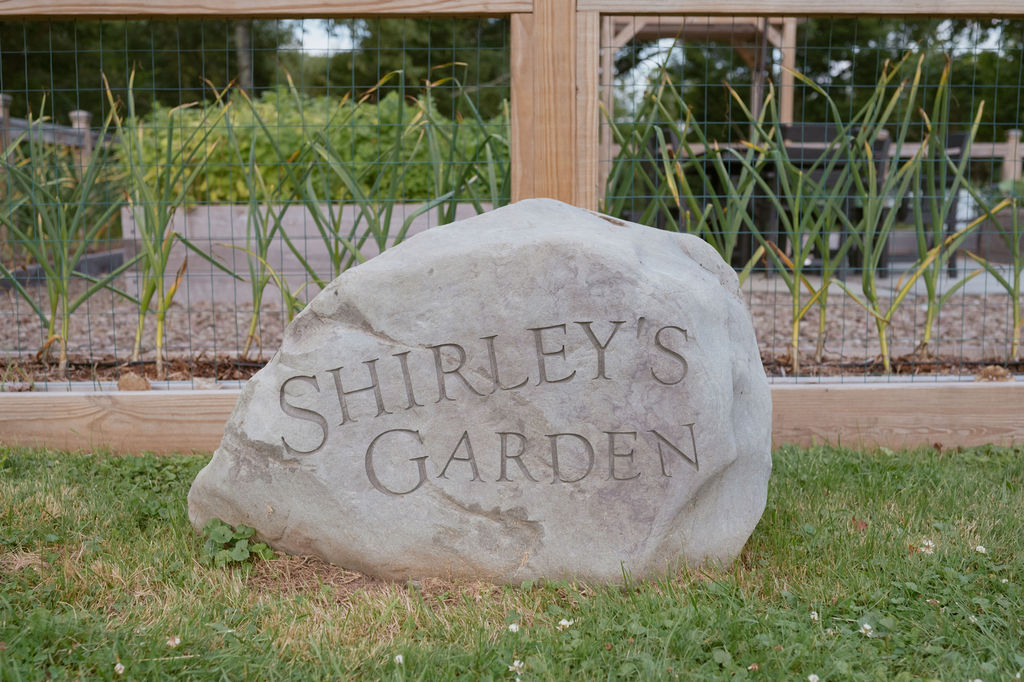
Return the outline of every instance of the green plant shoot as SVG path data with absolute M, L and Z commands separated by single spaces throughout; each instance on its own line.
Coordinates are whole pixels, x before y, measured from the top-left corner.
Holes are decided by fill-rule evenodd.
M 1011 339 L 1008 360 L 1014 363 L 1020 356 L 1021 336 L 1024 323 L 1022 316 L 1022 272 L 1024 272 L 1024 219 L 1021 215 L 1024 205 L 1020 192 L 1016 184 L 1008 183 L 999 187 L 1010 195 L 992 207 L 969 186 L 972 195 L 983 209 L 983 214 L 976 222 L 987 220 L 996 229 L 1001 240 L 1006 244 L 1009 254 L 1009 273 L 1003 272 L 999 266 L 973 252 L 968 252 L 969 256 L 978 263 L 994 278 L 1010 297 L 1011 303 Z M 1011 214 L 1006 222 L 1001 222 L 996 219 L 996 214 L 1008 208 Z
M 46 353 L 55 342 L 59 346 L 58 372 L 65 377 L 68 360 L 67 352 L 71 314 L 98 290 L 105 288 L 133 301 L 129 295 L 113 286 L 114 279 L 136 263 L 137 258 L 129 259 L 109 274 L 98 278 L 79 272 L 77 268 L 87 249 L 116 216 L 122 204 L 107 198 L 116 179 L 111 170 L 111 149 L 105 144 L 98 145 L 80 169 L 69 150 L 44 143 L 39 129 L 44 119 L 33 119 L 30 114 L 28 130 L 4 150 L 1 160 L 12 192 L 0 211 L 0 221 L 42 270 L 46 300 L 37 299 L 36 287 L 23 285 L 6 265 L 0 262 L 0 274 L 9 281 L 15 292 L 26 301 L 39 318 L 46 331 L 42 352 Z M 74 278 L 88 280 L 87 288 L 76 296 L 71 289 Z M 104 140 L 112 120 L 109 114 L 104 123 L 99 139 Z
M 118 106 L 104 75 L 105 87 L 116 127 L 121 160 L 126 172 L 128 205 L 137 230 L 140 253 L 138 272 L 140 287 L 138 322 L 131 359 L 135 362 L 139 361 L 146 314 L 155 302 L 157 321 L 155 334 L 156 368 L 158 375 L 163 375 L 165 322 L 167 312 L 183 280 L 187 264 L 187 256 L 170 285 L 165 282 L 165 274 L 172 249 L 176 240 L 227 274 L 235 275 L 183 236 L 170 230 L 175 211 L 184 208 L 190 187 L 204 166 L 201 160 L 211 128 L 225 113 L 229 105 L 220 106 L 212 119 L 204 108 L 201 124 L 180 129 L 176 124 L 177 114 L 192 107 L 195 103 L 182 105 L 167 112 L 166 123 L 162 132 L 151 135 L 151 127 L 136 114 L 134 95 L 134 70 L 129 78 L 127 97 L 128 113 L 125 119 L 116 113 Z M 163 158 L 154 162 L 145 151 L 155 145 L 162 152 Z
M 864 153 L 857 160 L 853 178 L 862 208 L 860 218 L 856 223 L 843 213 L 839 216 L 851 234 L 862 260 L 861 280 L 863 296 L 858 296 L 843 281 L 837 284 L 874 318 L 882 364 L 886 373 L 891 372 L 891 358 L 888 341 L 889 326 L 894 314 L 925 269 L 933 263 L 943 246 L 939 244 L 915 264 L 911 271 L 897 283 L 895 294 L 884 312 L 879 292 L 878 281 L 881 276 L 881 265 L 899 208 L 921 163 L 922 153 L 928 143 L 927 138 L 916 154 L 901 163 L 901 153 L 909 130 L 922 74 L 923 55 L 918 61 L 908 92 L 905 80 L 887 100 L 881 81 L 860 123 L 862 128 L 856 140 Z M 893 121 L 896 128 L 889 160 L 881 170 L 873 156 L 870 143 L 879 135 L 902 102 L 902 113 Z M 895 65 L 886 65 L 885 72 L 890 80 L 901 68 L 907 57 Z
M 240 565 L 257 559 L 272 560 L 276 555 L 265 542 L 254 541 L 255 528 L 239 524 L 236 528 L 214 517 L 206 523 L 202 531 L 205 540 L 200 558 L 203 564 L 220 568 L 225 566 Z
M 778 186 L 773 186 L 746 157 L 736 156 L 752 176 L 778 216 L 781 245 L 761 230 L 752 230 L 786 286 L 791 302 L 790 367 L 794 376 L 801 372 L 799 344 L 801 322 L 815 305 L 819 306 L 818 357 L 823 352 L 825 341 L 827 294 L 836 270 L 849 248 L 848 240 L 844 240 L 836 253 L 832 253 L 829 242 L 843 211 L 842 204 L 851 187 L 851 165 L 843 162 L 851 157 L 853 146 L 853 123 L 844 124 L 837 111 L 832 111 L 837 134 L 809 165 L 797 163 L 783 137 L 779 118 L 778 105 L 771 87 L 760 117 L 755 117 L 736 92 L 730 88 L 730 94 L 751 123 L 754 139 L 749 144 L 761 150 L 774 174 Z M 822 280 L 816 287 L 805 273 L 816 251 L 822 258 Z M 763 112 L 770 112 L 772 125 L 766 126 Z M 809 295 L 809 300 L 802 300 L 805 288 Z
M 922 337 L 914 353 L 923 358 L 929 358 L 933 328 L 942 308 L 955 293 L 984 270 L 976 270 L 964 277 L 940 294 L 939 279 L 951 258 L 955 258 L 958 250 L 971 231 L 964 230 L 956 240 L 947 240 L 945 232 L 957 193 L 969 184 L 966 175 L 971 149 L 981 123 L 985 102 L 980 103 L 974 120 L 961 149 L 959 164 L 951 158 L 947 144 L 949 137 L 950 74 L 951 62 L 948 56 L 935 92 L 930 117 L 922 107 L 921 114 L 926 124 L 927 140 L 921 161 L 915 172 L 913 208 L 918 257 L 919 261 L 924 261 L 933 245 L 943 244 L 937 256 L 920 275 L 926 291 L 926 313 Z M 929 221 L 925 222 L 924 206 L 927 200 Z

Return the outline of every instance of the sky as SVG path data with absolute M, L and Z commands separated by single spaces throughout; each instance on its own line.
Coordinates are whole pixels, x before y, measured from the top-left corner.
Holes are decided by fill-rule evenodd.
M 329 21 L 319 19 L 306 19 L 298 22 L 301 32 L 302 48 L 306 53 L 322 56 L 328 55 L 353 47 L 350 35 L 344 26 L 340 26 L 332 33 L 329 29 Z

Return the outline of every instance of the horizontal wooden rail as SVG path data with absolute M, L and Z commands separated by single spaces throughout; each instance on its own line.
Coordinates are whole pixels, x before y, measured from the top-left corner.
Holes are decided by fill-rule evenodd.
M 856 447 L 882 446 L 892 448 L 927 446 L 939 443 L 947 447 L 983 445 L 987 443 L 1013 445 L 1024 443 L 1024 383 L 922 383 L 805 384 L 773 384 L 773 439 L 776 444 L 799 444 L 828 443 Z
M 533 12 L 533 0 L 384 0 L 370 4 L 356 0 L 307 0 L 291 3 L 280 0 L 146 0 L 0 0 L 0 16 L 7 17 L 167 17 L 200 16 L 263 17 L 315 17 L 393 15 L 419 16 L 440 15 L 502 15 Z M 887 0 L 821 0 L 813 3 L 805 0 L 619 0 L 576 0 L 576 11 L 609 14 L 748 16 L 855 16 L 859 15 L 1001 17 L 1024 16 L 1024 4 L 1017 0 L 908 0 L 902 3 L 894 3 Z
M 0 393 L 0 444 L 39 446 L 66 449 L 109 449 L 120 453 L 151 452 L 163 454 L 177 452 L 211 452 L 219 444 L 226 421 L 235 406 L 240 390 L 207 391 L 87 392 L 56 393 L 52 392 Z
M 1000 384 L 951 383 L 773 384 L 773 440 L 776 445 L 827 443 L 856 447 L 883 446 L 893 448 L 928 446 L 939 443 L 947 447 L 987 444 L 1012 445 L 1024 443 L 1024 382 Z M 220 442 L 224 427 L 240 392 L 236 390 L 213 391 L 174 391 L 65 393 L 0 393 L 0 444 L 49 447 L 65 449 L 106 449 L 126 453 L 212 452 Z
M 57 0 L 0 0 L 0 17 L 54 18 L 149 17 L 177 18 L 185 17 L 305 18 L 343 16 L 403 15 L 408 16 L 456 15 L 491 16 L 532 11 L 532 0 L 380 0 L 371 4 L 360 0 L 301 0 L 294 2 L 282 0 Z
M 676 0 L 577 0 L 577 11 L 595 11 L 604 14 L 623 15 L 634 14 L 657 15 L 770 16 L 854 16 L 867 15 L 910 16 L 1015 17 L 1024 16 L 1024 4 L 1017 0 L 909 0 L 905 2 L 892 2 L 888 0 L 820 0 L 816 3 L 805 0 L 687 0 L 683 2 Z
M 1018 129 L 1006 130 L 1006 142 L 976 142 L 971 145 L 969 155 L 971 159 L 996 159 L 1000 160 L 1001 180 L 1020 180 L 1024 175 L 1022 164 L 1024 157 L 1024 143 L 1022 143 L 1022 131 Z M 704 154 L 707 150 L 707 145 L 700 143 L 693 143 L 673 151 L 682 158 L 690 154 L 697 156 Z M 920 152 L 922 142 L 906 142 L 899 148 L 900 158 L 911 158 Z M 823 152 L 831 146 L 826 142 L 801 142 L 793 141 L 786 143 L 810 150 L 819 149 Z M 724 149 L 729 148 L 744 151 L 747 146 L 742 142 L 716 143 L 715 147 Z M 608 159 L 618 155 L 621 148 L 617 145 L 611 145 Z M 957 153 L 951 154 L 956 159 Z M 894 151 L 890 147 L 890 154 Z

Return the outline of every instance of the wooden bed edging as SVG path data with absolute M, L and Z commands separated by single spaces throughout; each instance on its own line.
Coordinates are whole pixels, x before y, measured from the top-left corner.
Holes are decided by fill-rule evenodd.
M 1024 382 L 990 383 L 923 383 L 772 384 L 774 445 L 828 443 L 857 447 L 882 446 L 892 448 L 912 447 L 940 443 L 946 447 L 987 444 L 1012 445 L 1024 443 Z M 224 427 L 237 399 L 239 390 L 195 391 L 157 390 L 145 392 L 0 393 L 0 444 L 50 447 L 73 450 L 104 449 L 126 453 L 212 452 L 218 446 Z

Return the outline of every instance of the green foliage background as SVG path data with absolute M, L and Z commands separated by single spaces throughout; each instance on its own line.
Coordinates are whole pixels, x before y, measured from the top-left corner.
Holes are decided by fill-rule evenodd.
M 1024 21 L 1003 19 L 942 19 L 903 17 L 866 17 L 851 19 L 812 16 L 799 22 L 796 49 L 796 69 L 820 86 L 847 117 L 863 105 L 870 95 L 886 61 L 897 62 L 908 52 L 929 54 L 924 69 L 925 89 L 934 88 L 948 53 L 953 56 L 949 118 L 955 129 L 967 129 L 982 99 L 986 102 L 985 119 L 978 133 L 978 141 L 1003 141 L 1007 128 L 1021 128 L 1021 75 L 1024 64 Z M 642 77 L 653 63 L 663 64 L 683 99 L 692 108 L 694 120 L 715 140 L 744 140 L 748 134 L 745 118 L 721 85 L 727 82 L 745 95 L 752 78 L 750 69 L 729 42 L 686 39 L 668 48 L 663 42 L 637 40 L 628 44 L 615 54 L 615 76 L 625 91 L 615 116 L 622 122 L 631 116 L 628 102 L 650 86 Z M 813 89 L 798 83 L 793 94 L 796 121 L 826 121 L 829 117 L 826 100 Z M 918 141 L 924 134 L 920 128 L 909 137 Z M 743 46 L 754 51 L 758 46 L 750 40 Z M 680 112 L 673 112 L 677 121 L 683 118 Z
M 259 171 L 270 188 L 280 187 L 279 199 L 286 202 L 300 194 L 287 178 L 281 163 L 309 165 L 310 161 L 298 159 L 312 131 L 325 134 L 326 140 L 351 166 L 352 173 L 361 179 L 367 191 L 379 174 L 383 174 L 381 196 L 417 201 L 430 198 L 435 170 L 424 140 L 422 108 L 416 99 L 403 99 L 398 92 L 390 92 L 377 102 L 356 102 L 347 97 L 297 95 L 283 86 L 263 93 L 250 107 L 243 103 L 232 103 L 226 116 L 212 126 L 204 148 L 194 162 L 203 166 L 189 194 L 193 203 L 237 203 L 249 200 L 249 185 L 244 178 L 250 153 L 254 156 Z M 452 163 L 471 163 L 486 132 L 472 121 L 450 121 L 439 123 L 435 117 L 430 125 L 442 125 L 455 141 L 451 155 Z M 325 195 L 339 199 L 346 193 L 341 180 L 316 159 L 312 170 L 315 187 L 330 189 Z M 156 166 L 167 155 L 167 137 L 154 134 L 145 136 L 145 159 Z M 201 109 L 195 108 L 174 113 L 175 127 L 182 129 L 210 124 Z M 172 110 L 158 105 L 146 122 L 155 132 L 166 127 Z M 508 121 L 503 114 L 493 117 L 486 125 L 495 132 L 507 136 Z M 382 160 L 382 155 L 400 141 L 402 152 L 400 158 Z M 272 131 L 273 142 L 260 130 L 252 109 Z M 228 142 L 228 126 L 232 126 L 239 143 L 237 151 Z M 383 164 L 403 166 L 398 174 L 385 173 Z M 282 163 L 274 143 L 285 158 Z
M 280 66 L 293 76 L 304 91 L 314 94 L 357 95 L 376 84 L 383 75 L 396 71 L 404 72 L 406 83 L 419 86 L 428 80 L 457 79 L 483 116 L 488 118 L 500 113 L 502 103 L 508 96 L 510 77 L 508 41 L 509 22 L 507 18 L 427 18 L 410 19 L 373 19 L 337 20 L 330 22 L 329 31 L 341 41 L 347 35 L 352 47 L 326 56 L 313 55 L 285 49 L 280 55 Z M 436 105 L 441 113 L 449 115 L 455 110 L 456 94 L 454 88 L 435 88 Z M 383 97 L 390 91 L 386 86 L 379 91 Z
M 134 94 L 139 113 L 147 112 L 157 103 L 169 106 L 202 99 L 208 95 L 204 82 L 208 80 L 222 87 L 237 77 L 239 68 L 232 22 L 212 20 L 56 21 L 0 21 L 0 88 L 13 95 L 12 116 L 24 117 L 31 107 L 37 115 L 48 114 L 57 122 L 67 124 L 67 112 L 77 109 L 91 111 L 97 126 L 107 108 L 102 78 L 104 73 L 119 98 L 124 99 L 129 73 L 136 71 Z M 284 21 L 249 21 L 254 83 L 274 83 L 277 76 L 277 49 L 294 38 L 292 26 Z M 45 99 L 45 111 L 38 110 Z

